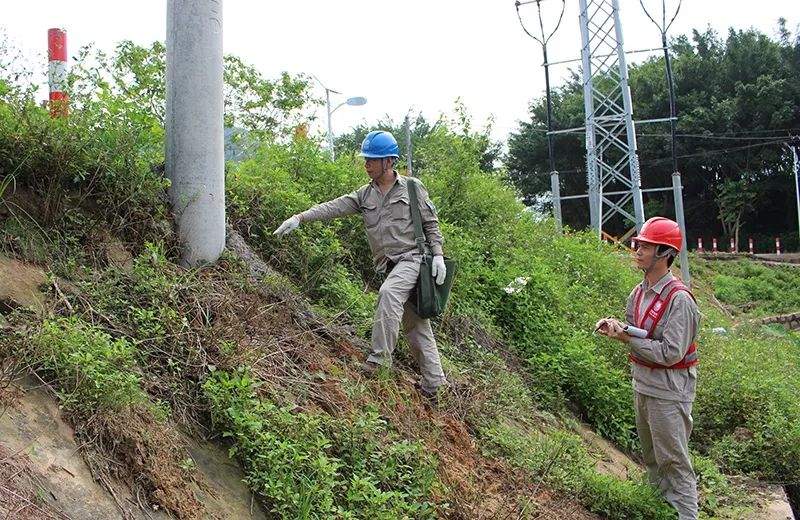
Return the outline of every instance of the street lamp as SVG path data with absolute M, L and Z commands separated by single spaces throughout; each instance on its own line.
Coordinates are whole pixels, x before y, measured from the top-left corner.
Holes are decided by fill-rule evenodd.
M 361 96 L 351 97 L 342 102 L 332 109 L 331 108 L 330 94 L 340 94 L 342 93 L 328 88 L 315 76 L 313 76 L 317 81 L 325 90 L 326 94 L 327 116 L 327 135 L 331 158 L 331 160 L 335 160 L 335 154 L 331 118 L 332 114 L 339 108 L 344 105 L 355 106 L 361 106 L 367 104 L 367 99 Z

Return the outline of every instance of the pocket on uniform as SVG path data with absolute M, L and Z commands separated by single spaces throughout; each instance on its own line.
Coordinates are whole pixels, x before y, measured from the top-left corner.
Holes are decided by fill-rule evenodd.
M 390 211 L 391 209 L 391 215 L 393 220 L 403 219 L 404 220 L 408 220 L 411 218 L 410 211 L 410 207 L 409 198 L 401 197 L 392 201 Z
M 379 218 L 379 209 L 376 205 L 363 204 L 361 210 L 366 227 L 373 227 L 378 224 Z
M 667 369 L 665 372 L 670 389 L 677 392 L 683 392 L 686 388 L 688 377 L 688 369 L 681 370 L 677 369 Z

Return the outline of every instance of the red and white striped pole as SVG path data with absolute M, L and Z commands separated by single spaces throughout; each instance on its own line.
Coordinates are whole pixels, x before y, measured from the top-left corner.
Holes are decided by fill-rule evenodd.
M 50 111 L 51 117 L 66 117 L 68 114 L 68 102 L 67 95 L 64 91 L 66 86 L 67 66 L 67 39 L 65 30 L 56 28 L 52 28 L 48 30 L 48 55 L 49 63 L 48 72 Z
M 736 251 L 735 242 L 734 238 L 730 238 L 730 251 L 731 253 L 735 253 Z
M 718 245 L 717 240 L 716 238 L 712 238 L 712 251 L 713 253 L 717 253 L 718 251 Z
M 776 254 L 780 255 L 781 253 L 781 245 L 780 238 L 778 237 L 776 237 L 775 242 L 776 250 Z
M 749 250 L 750 254 L 754 254 L 754 243 L 753 238 L 749 238 L 748 240 L 749 246 Z
M 697 242 L 697 246 L 698 252 L 703 252 L 703 242 L 701 237 L 698 237 Z

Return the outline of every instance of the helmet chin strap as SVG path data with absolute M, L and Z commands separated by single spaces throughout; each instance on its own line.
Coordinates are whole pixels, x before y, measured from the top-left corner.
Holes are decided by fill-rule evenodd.
M 394 173 L 394 162 L 392 157 L 387 157 L 382 159 L 382 167 L 384 174 L 388 173 L 393 175 Z
M 658 253 L 658 245 L 656 251 L 653 257 L 648 266 L 643 269 L 646 275 L 652 272 L 657 262 L 662 258 L 673 256 L 675 256 L 675 250 L 671 248 L 666 248 L 662 253 Z

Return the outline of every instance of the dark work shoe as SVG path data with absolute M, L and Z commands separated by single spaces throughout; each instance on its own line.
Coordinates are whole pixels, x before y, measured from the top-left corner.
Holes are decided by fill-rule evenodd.
M 362 373 L 370 377 L 376 375 L 381 368 L 380 364 L 367 360 L 362 364 L 361 369 Z
M 438 404 L 439 396 L 438 388 L 433 390 L 429 390 L 424 388 L 418 383 L 414 386 L 418 392 L 427 402 L 433 406 L 435 406 Z

